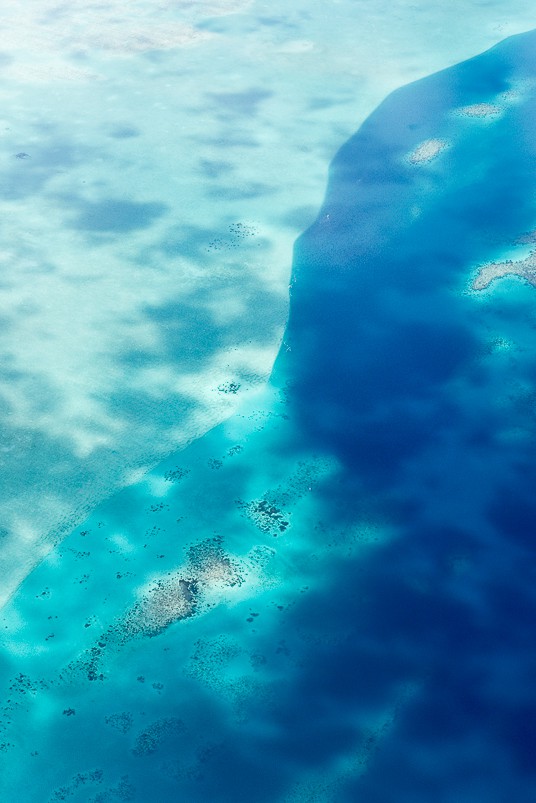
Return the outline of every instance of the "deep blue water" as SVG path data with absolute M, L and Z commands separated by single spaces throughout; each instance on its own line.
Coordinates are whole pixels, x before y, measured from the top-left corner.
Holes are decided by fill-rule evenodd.
M 476 267 L 511 253 L 521 235 L 534 230 L 536 32 L 515 37 L 471 60 L 396 91 L 384 101 L 333 160 L 323 209 L 295 247 L 289 323 L 271 383 L 263 398 L 101 506 L 28 577 L 4 613 L 2 796 L 5 800 L 318 801 L 395 803 L 529 803 L 536 799 L 535 499 L 536 289 L 518 278 L 504 278 L 480 293 L 468 290 Z M 188 614 L 155 632 L 137 632 L 128 613 L 141 600 L 144 583 L 186 577 L 194 600 Z M 443 139 L 449 146 L 429 162 L 414 164 L 406 157 L 428 139 Z M 500 105 L 502 114 L 483 118 L 457 114 L 456 109 L 483 103 Z M 207 580 L 202 572 L 219 562 L 224 580 Z

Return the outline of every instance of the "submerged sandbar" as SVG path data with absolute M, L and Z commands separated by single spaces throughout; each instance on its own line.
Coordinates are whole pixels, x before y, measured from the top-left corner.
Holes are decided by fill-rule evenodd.
M 471 289 L 480 291 L 486 289 L 494 280 L 507 276 L 517 276 L 524 279 L 534 286 L 536 286 L 536 251 L 532 251 L 528 257 L 521 261 L 506 260 L 502 262 L 495 262 L 489 263 L 481 267 L 473 281 Z

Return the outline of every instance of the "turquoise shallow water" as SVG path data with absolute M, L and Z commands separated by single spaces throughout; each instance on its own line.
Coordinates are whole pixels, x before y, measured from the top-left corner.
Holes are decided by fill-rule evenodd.
M 533 581 L 534 289 L 526 278 L 506 277 L 479 291 L 470 288 L 480 267 L 510 259 L 520 265 L 534 241 L 534 32 L 508 40 L 480 56 L 399 89 L 385 99 L 331 161 L 326 197 L 316 219 L 296 243 L 290 285 L 290 314 L 270 382 L 213 372 L 209 397 L 231 401 L 235 414 L 148 471 L 142 460 L 123 479 L 123 485 L 59 542 L 26 578 L 2 612 L 1 791 L 6 800 L 356 801 L 530 801 L 534 800 Z M 154 209 L 94 204 L 76 212 L 89 239 L 123 228 Z M 145 302 L 145 309 L 173 357 L 185 346 L 179 335 L 186 305 Z M 258 234 L 229 226 L 207 254 L 266 247 Z M 203 327 L 203 338 L 191 338 L 192 364 L 203 361 L 221 328 Z M 126 351 L 128 365 L 161 370 L 149 346 Z M 209 321 L 192 301 L 192 320 Z M 128 419 L 128 397 L 125 393 L 116 400 Z

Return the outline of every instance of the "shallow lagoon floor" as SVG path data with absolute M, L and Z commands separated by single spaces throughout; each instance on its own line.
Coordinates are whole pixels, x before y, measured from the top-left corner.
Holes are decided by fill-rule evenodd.
M 3 149 L 0 201 L 3 219 L 1 313 L 2 317 L 0 425 L 2 435 L 0 481 L 2 600 L 6 600 L 39 559 L 89 514 L 99 501 L 132 482 L 160 460 L 229 416 L 247 393 L 267 381 L 287 323 L 292 241 L 315 219 L 324 194 L 328 163 L 339 148 L 391 90 L 480 52 L 506 36 L 533 27 L 534 14 L 531 2 L 426 4 L 346 2 L 288 4 L 229 0 L 189 3 L 110 3 L 105 10 L 77 1 L 59 7 L 47 0 L 26 3 L 24 15 L 16 2 L 5 3 L 1 137 Z M 218 391 L 227 382 L 241 385 L 237 395 Z

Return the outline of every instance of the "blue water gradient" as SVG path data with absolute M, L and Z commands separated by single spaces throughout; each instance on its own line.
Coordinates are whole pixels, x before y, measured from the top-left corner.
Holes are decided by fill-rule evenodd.
M 482 291 L 470 290 L 477 266 L 506 258 L 523 259 L 534 228 L 536 31 L 507 40 L 484 54 L 392 93 L 335 157 L 323 209 L 295 246 L 289 322 L 270 386 L 235 416 L 102 505 L 31 573 L 3 612 L 1 798 L 22 801 L 309 801 L 395 803 L 529 803 L 536 798 L 535 503 L 535 289 L 519 278 L 503 278 Z M 429 139 L 445 146 L 428 161 L 411 157 Z M 483 102 L 499 110 L 486 116 L 462 110 Z

